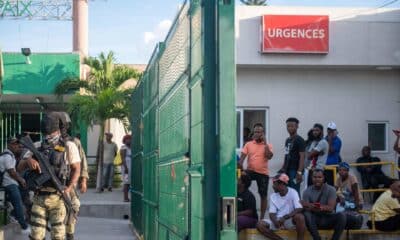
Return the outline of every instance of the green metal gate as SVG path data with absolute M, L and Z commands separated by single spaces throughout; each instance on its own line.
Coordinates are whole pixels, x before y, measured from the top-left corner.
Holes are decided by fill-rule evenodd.
M 136 229 L 146 240 L 159 239 L 236 239 L 236 219 L 235 215 L 236 177 L 235 137 L 236 133 L 235 102 L 234 19 L 234 1 L 226 0 L 192 1 L 184 3 L 165 41 L 157 46 L 142 78 L 132 97 L 133 117 L 131 124 L 133 136 L 132 153 L 132 221 Z

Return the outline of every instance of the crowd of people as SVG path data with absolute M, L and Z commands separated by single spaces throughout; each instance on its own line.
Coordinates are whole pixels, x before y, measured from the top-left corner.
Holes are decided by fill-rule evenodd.
M 87 182 L 89 178 L 87 159 L 81 143 L 79 137 L 71 137 L 69 133 L 71 121 L 66 113 L 60 112 L 51 112 L 43 116 L 41 123 L 42 141 L 33 143 L 29 136 L 10 137 L 7 141 L 7 147 L 0 155 L 0 186 L 5 189 L 7 201 L 11 204 L 12 210 L 8 218 L 12 221 L 18 222 L 21 228 L 21 233 L 28 235 L 31 240 L 43 240 L 48 229 L 51 233 L 51 239 L 62 239 L 73 240 L 74 236 L 77 213 L 79 212 L 80 203 L 77 190 L 84 194 L 87 190 Z M 113 181 L 114 159 L 118 152 L 118 147 L 112 140 L 113 135 L 106 132 L 103 151 L 104 167 L 101 192 L 105 190 L 112 191 Z M 126 135 L 123 139 L 123 145 L 120 151 L 122 162 L 122 172 L 124 187 L 123 200 L 129 202 L 128 192 L 130 181 L 130 147 L 131 135 Z
M 336 124 L 330 121 L 327 126 L 327 133 L 325 137 L 323 124 L 315 123 L 308 133 L 308 139 L 304 140 L 297 132 L 299 125 L 299 120 L 295 118 L 287 118 L 286 125 L 289 136 L 284 143 L 285 149 L 285 155 L 282 167 L 272 179 L 272 187 L 274 191 L 269 197 L 269 209 L 267 215 L 269 173 L 268 162 L 273 156 L 273 149 L 271 144 L 266 142 L 264 129 L 262 124 L 254 124 L 253 133 L 247 135 L 238 163 L 241 174 L 238 180 L 238 231 L 248 228 L 256 228 L 265 236 L 270 239 L 284 239 L 277 234 L 275 230 L 290 229 L 296 229 L 297 239 L 303 239 L 307 229 L 314 240 L 321 239 L 318 229 L 333 229 L 332 239 L 339 239 L 345 229 L 361 229 L 364 218 L 360 211 L 365 205 L 360 189 L 371 188 L 376 189 L 381 187 L 387 189 L 383 193 L 378 191 L 374 193 L 372 210 L 375 217 L 375 228 L 382 231 L 389 231 L 400 230 L 400 181 L 389 177 L 382 172 L 381 165 L 360 165 L 356 167 L 361 177 L 361 186 L 356 178 L 350 171 L 350 165 L 342 159 L 340 153 L 342 142 L 338 135 Z M 356 163 L 379 163 L 381 159 L 371 156 L 371 150 L 370 146 L 364 146 Z M 261 215 L 257 214 L 255 197 L 249 189 L 252 180 L 256 180 L 260 199 Z M 399 153 L 400 145 L 400 131 L 394 131 L 397 138 L 393 149 Z M 338 174 L 335 182 L 335 177 L 329 168 L 336 167 Z M 306 186 L 304 191 L 300 193 L 300 185 L 304 180 Z M 368 218 L 367 227 L 372 228 L 372 220 Z M 247 167 L 244 169 L 244 163 L 247 158 Z

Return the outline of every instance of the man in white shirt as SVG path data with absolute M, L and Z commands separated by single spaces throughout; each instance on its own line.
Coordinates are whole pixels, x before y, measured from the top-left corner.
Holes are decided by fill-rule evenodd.
M 257 229 L 265 236 L 270 239 L 275 240 L 279 240 L 283 239 L 274 232 L 275 230 L 284 229 L 296 229 L 297 235 L 297 240 L 303 240 L 306 227 L 304 217 L 301 212 L 302 212 L 302 206 L 300 202 L 299 196 L 296 190 L 287 186 L 289 182 L 289 178 L 286 174 L 282 173 L 277 175 L 272 179 L 273 183 L 273 188 L 275 192 L 270 196 L 270 200 L 269 215 L 270 219 L 264 219 L 260 221 L 257 225 Z
M 12 213 L 15 217 L 20 225 L 23 233 L 29 234 L 30 230 L 24 216 L 24 211 L 22 199 L 21 194 L 19 187 L 25 188 L 26 184 L 25 180 L 16 172 L 16 155 L 21 154 L 22 148 L 17 138 L 10 138 L 7 142 L 7 148 L 4 152 L 0 154 L 0 171 L 2 175 L 2 185 L 6 190 L 6 194 L 14 209 Z

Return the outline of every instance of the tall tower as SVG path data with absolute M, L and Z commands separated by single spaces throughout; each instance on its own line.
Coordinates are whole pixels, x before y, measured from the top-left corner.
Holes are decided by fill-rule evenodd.
M 81 60 L 88 55 L 88 0 L 73 0 L 73 51 L 80 53 Z
M 81 64 L 80 69 L 80 79 L 87 79 L 87 75 L 89 70 L 86 66 L 82 64 L 84 58 L 88 56 L 88 0 L 73 0 L 73 14 L 72 18 L 73 22 L 73 51 L 79 53 L 80 57 Z

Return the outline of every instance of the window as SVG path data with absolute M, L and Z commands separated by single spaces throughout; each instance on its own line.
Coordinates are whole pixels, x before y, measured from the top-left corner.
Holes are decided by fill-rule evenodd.
M 387 152 L 388 150 L 388 123 L 386 122 L 368 122 L 368 143 L 371 147 L 372 152 L 373 151 L 382 152 Z
M 263 124 L 266 133 L 268 128 L 267 115 L 268 112 L 266 108 L 237 108 L 236 112 L 237 124 L 237 147 L 238 149 L 242 148 L 245 143 L 250 140 L 253 129 L 254 124 L 259 123 Z M 268 136 L 265 137 L 268 139 Z

